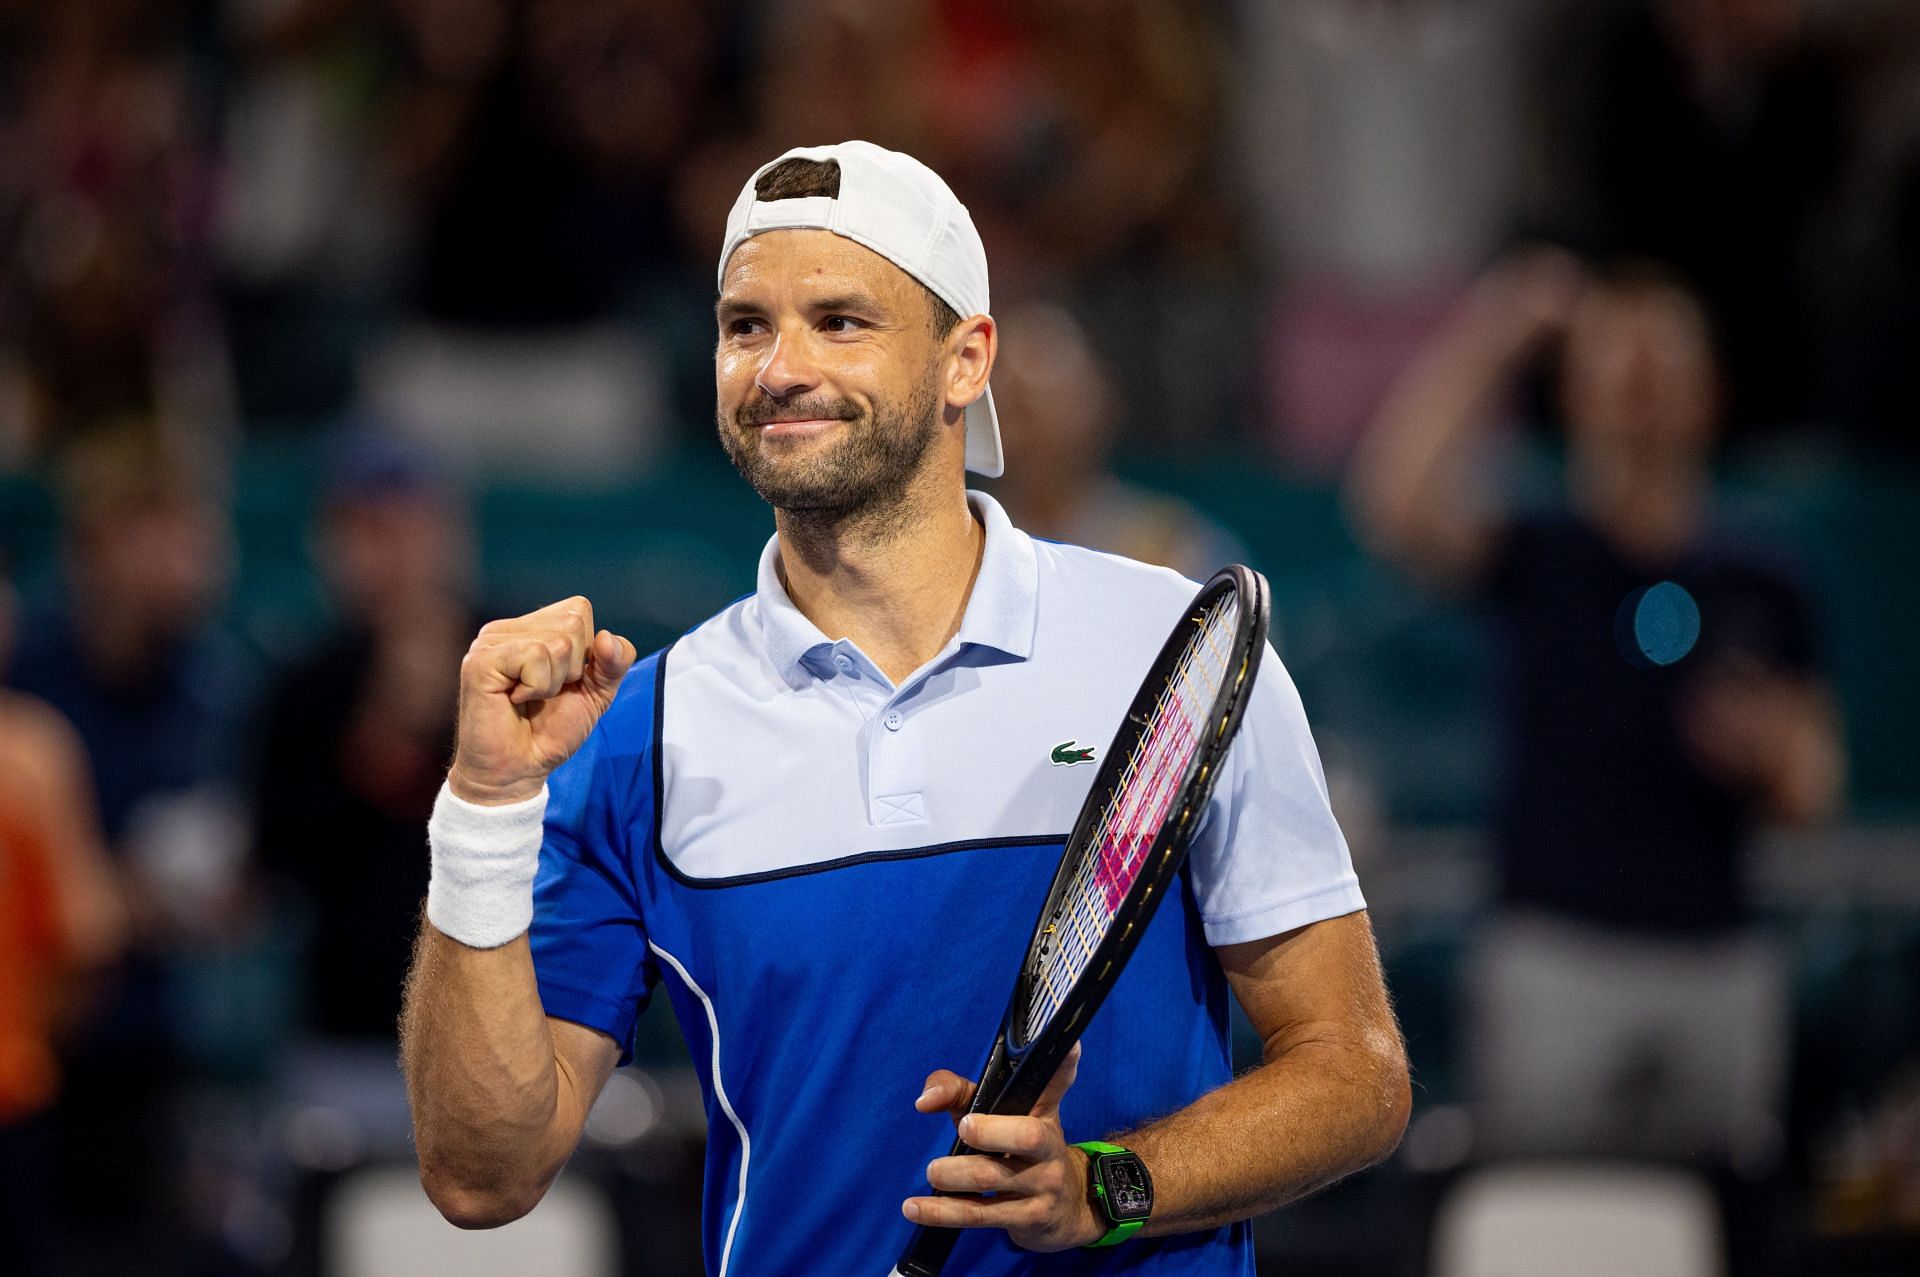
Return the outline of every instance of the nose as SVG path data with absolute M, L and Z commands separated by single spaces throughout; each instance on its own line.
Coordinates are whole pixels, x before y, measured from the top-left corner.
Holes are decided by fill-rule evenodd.
M 756 385 L 771 398 L 782 399 L 814 389 L 819 381 L 817 367 L 809 356 L 805 336 L 790 329 L 782 329 L 776 336 L 756 375 Z

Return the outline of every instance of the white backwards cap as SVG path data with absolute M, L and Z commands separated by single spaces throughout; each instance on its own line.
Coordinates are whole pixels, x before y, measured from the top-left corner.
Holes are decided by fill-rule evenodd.
M 881 255 L 912 276 L 964 318 L 989 313 L 988 271 L 984 246 L 967 210 L 939 176 L 915 158 L 859 140 L 836 145 L 795 148 L 760 168 L 747 181 L 730 212 L 717 276 L 723 287 L 727 262 L 741 242 L 766 231 L 797 228 L 823 229 L 849 239 Z M 756 182 L 776 164 L 795 159 L 836 162 L 840 171 L 839 195 L 762 201 L 756 197 Z M 990 477 L 999 476 L 1005 467 L 996 412 L 990 389 L 966 409 L 966 469 Z

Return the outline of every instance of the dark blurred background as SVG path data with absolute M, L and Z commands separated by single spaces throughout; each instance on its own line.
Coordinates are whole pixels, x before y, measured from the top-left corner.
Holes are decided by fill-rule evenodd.
M 1899 0 L 5 0 L 0 17 L 0 1262 L 26 1274 L 697 1273 L 701 1111 L 676 1029 L 656 1006 L 552 1200 L 501 1234 L 454 1235 L 417 1193 L 391 1030 L 427 864 L 421 831 L 449 753 L 457 660 L 478 622 L 580 592 L 646 651 L 747 591 L 771 518 L 711 440 L 712 269 L 726 209 L 753 168 L 790 146 L 860 137 L 915 153 L 951 181 L 986 238 L 1005 347 L 995 381 L 1011 467 L 993 488 L 1025 528 L 1205 573 L 1242 557 L 1274 583 L 1276 645 L 1302 691 L 1371 906 L 1415 1067 L 1416 1115 L 1392 1162 L 1258 1225 L 1263 1265 L 1288 1274 L 1915 1273 L 1920 1257 L 1920 672 L 1920 4 Z

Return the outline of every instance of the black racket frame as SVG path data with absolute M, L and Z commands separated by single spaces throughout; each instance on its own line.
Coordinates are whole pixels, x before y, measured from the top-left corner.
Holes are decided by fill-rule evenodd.
M 1184 859 L 1246 709 L 1269 631 L 1269 585 L 1260 573 L 1237 563 L 1221 569 L 1202 586 L 1156 657 L 1105 754 L 1074 825 L 1017 976 L 1010 1002 L 969 1111 L 997 1115 L 1028 1113 L 1118 979 Z M 1241 611 L 1228 656 L 1229 675 L 1207 717 L 1202 740 L 1182 778 L 1177 799 L 1155 837 L 1140 872 L 1115 911 L 1106 932 L 1051 1020 L 1032 1041 L 1020 1041 L 1019 1032 L 1033 993 L 1037 968 L 1050 936 L 1049 923 L 1059 911 L 1082 860 L 1098 851 L 1093 845 L 1104 808 L 1123 778 L 1129 756 L 1147 728 L 1165 685 L 1188 646 L 1190 631 L 1224 595 L 1238 591 Z M 940 1277 L 960 1230 L 917 1226 L 894 1271 L 902 1277 Z M 958 1138 L 948 1155 L 959 1156 L 977 1152 Z

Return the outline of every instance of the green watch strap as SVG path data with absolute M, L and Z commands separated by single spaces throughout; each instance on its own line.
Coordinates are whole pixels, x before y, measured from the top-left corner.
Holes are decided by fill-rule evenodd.
M 1113 1246 L 1127 1240 L 1144 1227 L 1145 1220 L 1135 1220 L 1116 1225 L 1106 1234 L 1098 1240 L 1088 1243 L 1083 1249 L 1093 1249 Z
M 1094 1249 L 1114 1246 L 1129 1239 L 1144 1227 L 1146 1220 L 1140 1219 L 1114 1223 L 1107 1205 L 1105 1185 L 1097 1171 L 1098 1156 L 1113 1154 L 1131 1154 L 1131 1149 L 1097 1140 L 1076 1142 L 1073 1147 L 1080 1149 L 1089 1156 L 1090 1193 L 1098 1202 L 1103 1221 L 1111 1225 L 1108 1232 L 1098 1239 L 1085 1245 L 1084 1249 Z

